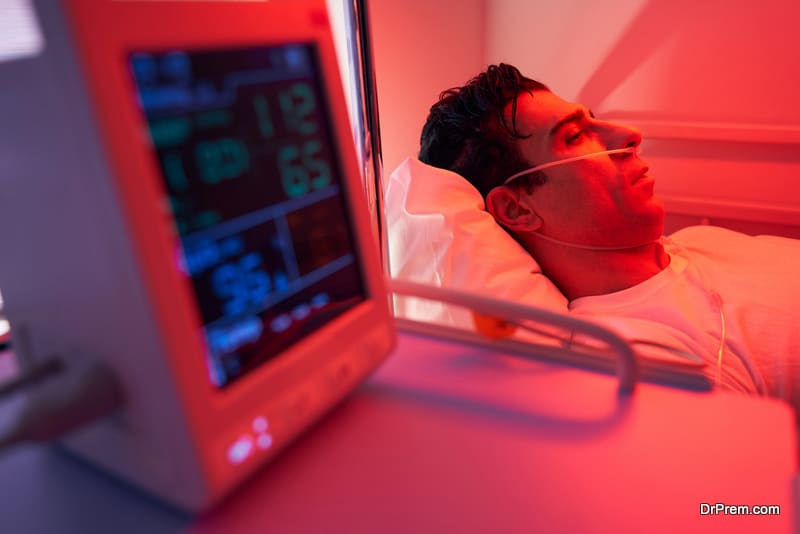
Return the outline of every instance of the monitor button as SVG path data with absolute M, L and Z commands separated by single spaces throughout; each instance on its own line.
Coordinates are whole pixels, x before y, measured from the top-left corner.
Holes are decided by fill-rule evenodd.
M 272 446 L 273 442 L 273 438 L 271 434 L 267 433 L 262 433 L 257 436 L 256 440 L 256 444 L 259 449 L 263 450 L 267 450 Z
M 251 426 L 252 430 L 258 434 L 264 433 L 269 427 L 269 422 L 267 418 L 263 416 L 258 416 L 253 419 Z
M 229 462 L 234 465 L 238 465 L 245 461 L 250 456 L 253 451 L 254 445 L 253 438 L 249 435 L 243 435 L 236 440 L 228 449 L 227 456 Z

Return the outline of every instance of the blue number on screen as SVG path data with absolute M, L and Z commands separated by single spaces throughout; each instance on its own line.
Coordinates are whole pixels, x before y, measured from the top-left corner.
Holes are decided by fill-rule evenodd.
M 259 268 L 264 263 L 259 253 L 251 253 L 240 258 L 238 262 L 225 263 L 217 268 L 212 275 L 213 289 L 216 297 L 224 301 L 223 311 L 226 316 L 234 316 L 242 313 L 251 307 L 260 305 L 272 291 L 272 285 L 269 275 Z
M 284 120 L 289 129 L 304 135 L 316 133 L 317 125 L 311 116 L 315 108 L 315 100 L 314 93 L 310 85 L 306 83 L 295 83 L 286 90 L 280 93 L 279 98 Z
M 249 169 L 249 153 L 243 142 L 237 139 L 225 138 L 219 140 L 200 142 L 195 149 L 196 157 L 202 180 L 209 184 L 215 184 L 224 179 L 230 179 L 238 176 Z
M 321 150 L 322 146 L 320 142 L 316 140 L 311 140 L 306 143 L 303 148 L 303 161 L 305 166 L 316 175 L 311 181 L 311 188 L 316 190 L 326 186 L 330 183 L 331 179 L 330 172 L 330 168 L 327 161 L 323 159 L 315 159 Z
M 289 291 L 289 281 L 286 273 L 280 272 L 275 272 L 273 275 L 273 279 L 275 287 L 275 291 L 281 293 Z
M 301 164 L 299 165 L 294 162 L 300 155 L 300 151 L 297 146 L 292 145 L 288 145 L 281 148 L 278 153 L 278 163 L 283 189 L 287 196 L 291 198 L 302 196 L 309 191 L 309 179 L 306 171 Z
M 288 145 L 281 148 L 278 153 L 278 164 L 284 191 L 289 198 L 301 197 L 310 191 L 327 186 L 331 182 L 330 168 L 327 160 L 314 158 L 321 151 L 322 145 L 318 140 L 309 140 L 300 147 L 293 145 Z
M 256 112 L 260 134 L 266 139 L 272 138 L 274 135 L 274 127 L 267 100 L 262 94 L 253 99 L 253 105 Z

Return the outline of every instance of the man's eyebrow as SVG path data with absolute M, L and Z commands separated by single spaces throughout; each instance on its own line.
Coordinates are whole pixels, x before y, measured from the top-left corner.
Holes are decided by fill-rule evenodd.
M 570 123 L 575 122 L 582 120 L 586 117 L 588 110 L 588 115 L 593 118 L 594 116 L 593 112 L 585 108 L 579 108 L 557 122 L 550 131 L 549 134 L 552 137 L 556 135 L 561 128 Z

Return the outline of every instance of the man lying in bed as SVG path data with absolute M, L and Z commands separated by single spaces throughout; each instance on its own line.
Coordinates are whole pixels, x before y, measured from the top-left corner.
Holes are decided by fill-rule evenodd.
M 570 311 L 584 316 L 625 318 L 635 323 L 653 325 L 705 361 L 719 387 L 782 397 L 800 407 L 800 282 L 800 242 L 776 237 L 752 237 L 715 227 L 697 227 L 681 231 L 671 238 L 662 238 L 665 208 L 654 194 L 654 181 L 645 162 L 636 153 L 642 139 L 636 128 L 597 119 L 587 107 L 561 99 L 542 84 L 522 76 L 516 68 L 503 64 L 492 66 L 462 87 L 445 91 L 431 110 L 422 132 L 419 159 L 432 166 L 452 170 L 468 179 L 484 197 L 487 211 L 536 259 L 543 271 L 568 298 Z

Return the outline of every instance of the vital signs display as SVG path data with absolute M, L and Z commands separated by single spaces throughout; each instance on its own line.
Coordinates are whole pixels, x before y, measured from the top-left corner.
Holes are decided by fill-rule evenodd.
M 308 43 L 277 46 L 215 50 L 135 51 L 127 60 L 163 180 L 166 211 L 174 221 L 176 237 L 175 264 L 191 283 L 203 329 L 210 380 L 216 387 L 225 387 L 366 298 L 341 179 L 341 170 L 331 129 L 315 46 Z

